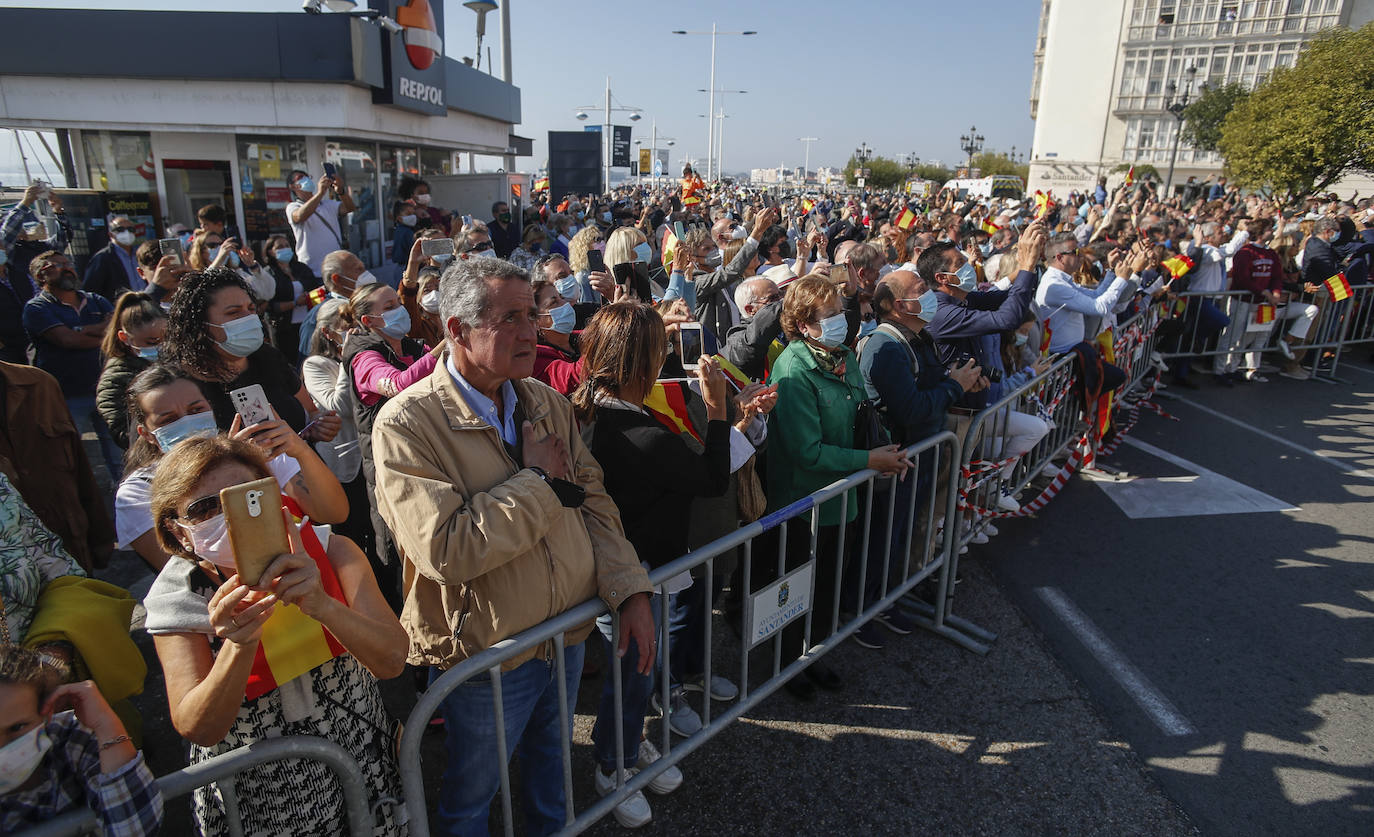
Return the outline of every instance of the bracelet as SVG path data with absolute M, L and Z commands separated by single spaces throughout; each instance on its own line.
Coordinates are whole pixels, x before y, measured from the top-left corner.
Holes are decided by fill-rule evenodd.
M 102 752 L 112 747 L 124 742 L 131 742 L 131 738 L 127 735 L 120 735 L 108 741 L 101 743 L 99 748 Z

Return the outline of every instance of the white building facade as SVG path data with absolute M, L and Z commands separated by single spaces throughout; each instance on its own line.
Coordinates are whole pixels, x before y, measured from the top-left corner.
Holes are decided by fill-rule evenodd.
M 1357 28 L 1374 19 L 1374 0 L 1042 0 L 1030 103 L 1032 118 L 1036 121 L 1027 189 L 1060 193 L 1091 188 L 1100 175 L 1116 181 L 1124 175 L 1111 173 L 1117 165 L 1150 164 L 1166 176 L 1179 122 L 1166 108 L 1189 90 L 1194 100 L 1202 83 L 1215 87 L 1237 81 L 1251 88 L 1277 67 L 1293 66 L 1301 47 L 1323 30 L 1336 26 Z M 1191 175 L 1200 180 L 1222 173 L 1222 159 L 1214 153 L 1193 150 L 1184 143 L 1179 148 L 1173 182 L 1176 191 Z M 1190 83 L 1189 67 L 1197 68 Z

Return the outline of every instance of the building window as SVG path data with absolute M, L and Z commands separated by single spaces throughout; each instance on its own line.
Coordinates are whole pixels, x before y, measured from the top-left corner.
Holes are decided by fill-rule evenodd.
M 152 162 L 150 137 L 149 133 L 106 131 L 83 131 L 82 140 L 90 186 L 94 189 L 110 191 L 124 191 L 145 193 L 154 191 L 155 173 Z
M 356 207 L 355 211 L 349 214 L 342 224 L 347 245 L 370 268 L 383 264 L 385 226 L 381 223 L 377 199 L 377 147 L 375 143 L 328 140 L 325 145 L 325 159 L 336 166 Z
M 242 137 L 237 137 L 237 146 L 242 196 L 245 218 L 242 232 L 247 242 L 255 244 L 275 235 L 291 236 L 285 210 L 291 199 L 287 185 L 288 178 L 293 169 L 309 170 L 304 137 Z M 311 176 L 318 177 L 320 173 L 316 170 Z

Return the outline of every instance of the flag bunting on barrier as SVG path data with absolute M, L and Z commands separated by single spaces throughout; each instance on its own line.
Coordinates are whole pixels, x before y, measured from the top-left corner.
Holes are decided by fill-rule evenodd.
M 1259 324 L 1266 324 L 1274 321 L 1276 314 L 1276 310 L 1275 306 L 1269 303 L 1260 303 L 1256 311 L 1255 322 Z
M 1326 280 L 1323 284 L 1328 290 L 1333 301 L 1341 301 L 1351 297 L 1353 293 L 1350 285 L 1343 272 L 1335 275 Z

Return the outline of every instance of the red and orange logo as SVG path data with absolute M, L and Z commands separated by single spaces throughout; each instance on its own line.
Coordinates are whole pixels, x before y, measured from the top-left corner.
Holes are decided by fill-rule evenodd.
M 403 28 L 403 38 L 407 55 L 412 66 L 417 70 L 428 70 L 443 54 L 443 43 L 438 33 L 435 19 L 429 0 L 410 0 L 396 10 L 396 20 Z

